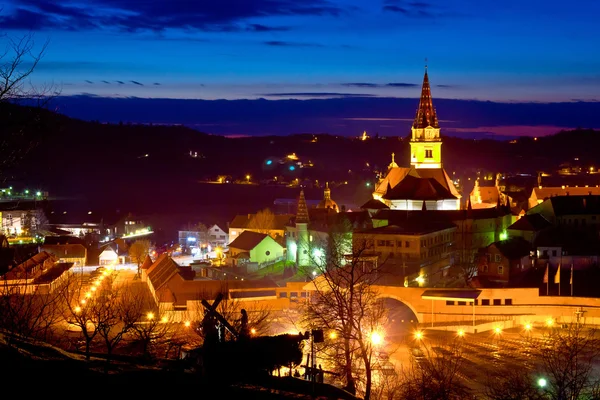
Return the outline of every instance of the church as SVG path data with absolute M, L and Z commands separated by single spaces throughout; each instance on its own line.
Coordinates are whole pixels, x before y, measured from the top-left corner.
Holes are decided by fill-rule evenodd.
M 461 196 L 449 176 L 443 168 L 442 157 L 442 141 L 438 119 L 433 105 L 429 80 L 426 67 L 423 81 L 419 106 L 411 129 L 412 135 L 410 142 L 410 167 L 399 167 L 396 163 L 392 153 L 392 161 L 388 167 L 386 175 L 378 181 L 372 199 L 380 201 L 393 210 L 459 210 Z

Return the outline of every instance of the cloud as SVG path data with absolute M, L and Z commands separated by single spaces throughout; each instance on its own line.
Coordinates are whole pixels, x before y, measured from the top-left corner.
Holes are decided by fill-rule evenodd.
M 441 88 L 454 89 L 460 88 L 463 86 L 461 85 L 443 84 L 439 84 L 434 86 L 437 88 Z
M 117 80 L 115 82 L 121 85 L 125 84 L 123 81 Z
M 94 82 L 89 80 L 85 80 L 85 82 L 90 84 L 94 84 Z
M 108 81 L 104 80 L 100 81 L 106 84 L 112 84 Z
M 268 26 L 260 24 L 249 24 L 247 28 L 248 31 L 261 32 L 282 31 L 287 31 L 291 29 L 288 27 L 280 27 Z
M 137 81 L 132 80 L 128 81 L 136 85 L 143 86 L 145 85 Z
M 289 93 L 270 93 L 262 94 L 259 96 L 274 97 L 372 97 L 376 95 L 371 94 L 349 93 L 327 92 L 291 92 Z
M 443 2 L 436 2 L 435 8 L 432 4 L 422 1 L 398 0 L 384 0 L 383 11 L 401 15 L 410 18 L 418 19 L 425 18 L 454 17 L 458 17 L 465 16 L 458 13 L 445 10 L 437 7 L 440 3 L 443 4 Z
M 379 87 L 382 85 L 375 83 L 343 83 L 340 85 L 348 87 L 357 87 L 370 88 Z
M 386 84 L 386 86 L 391 87 L 400 87 L 409 88 L 418 87 L 421 85 L 413 83 L 398 82 L 396 83 L 390 83 Z
M 322 47 L 324 46 L 319 44 L 313 43 L 291 42 L 287 41 L 277 41 L 273 40 L 275 41 L 267 41 L 263 42 L 264 44 L 268 46 L 283 47 Z
M 167 1 L 161 0 L 88 0 L 84 2 L 77 0 L 64 0 L 59 3 L 55 0 L 13 0 L 12 8 L 5 8 L 5 15 L 0 17 L 0 25 L 4 29 L 19 29 L 34 30 L 53 29 L 77 31 L 109 28 L 127 32 L 150 31 L 159 32 L 169 29 L 179 29 L 189 31 L 254 31 L 259 32 L 289 29 L 284 27 L 271 27 L 255 23 L 247 24 L 248 19 L 274 16 L 339 16 L 345 11 L 328 0 L 304 0 L 300 2 L 295 0 L 224 0 L 208 2 L 204 1 L 174 0 Z
M 158 86 L 162 85 L 160 84 L 162 83 L 154 82 L 153 85 Z

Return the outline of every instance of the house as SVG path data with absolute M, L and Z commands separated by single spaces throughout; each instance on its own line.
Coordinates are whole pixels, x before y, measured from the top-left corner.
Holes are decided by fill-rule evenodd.
M 407 219 L 397 225 L 389 225 L 363 230 L 355 230 L 352 238 L 354 249 L 364 249 L 364 254 L 370 253 L 378 257 L 378 269 L 384 269 L 387 275 L 395 276 L 399 282 L 406 282 L 406 285 L 419 286 L 431 286 L 442 279 L 449 268 L 454 264 L 455 242 L 457 227 L 454 223 L 447 221 L 434 221 L 423 219 Z
M 533 259 L 531 256 L 532 244 L 521 237 L 516 237 L 505 240 L 495 242 L 480 250 L 477 262 L 477 279 L 474 280 L 480 284 L 487 282 L 507 284 L 512 274 L 518 274 L 532 266 Z
M 15 262 L 14 260 L 15 256 L 15 249 L 10 246 L 8 240 L 5 235 L 0 235 L 0 275 L 7 271 L 14 266 Z
M 229 248 L 227 260 L 231 265 L 236 266 L 242 265 L 248 263 L 253 263 L 262 264 L 268 262 L 273 262 L 278 260 L 284 256 L 284 247 L 267 234 L 250 231 L 243 231 L 236 239 L 229 244 Z
M 514 223 L 507 228 L 507 232 L 510 237 L 520 237 L 532 243 L 536 240 L 535 239 L 539 233 L 551 227 L 553 225 L 541 214 L 525 214 Z
M 548 265 L 555 269 L 560 265 L 566 267 L 571 266 L 576 270 L 586 269 L 594 266 L 598 266 L 600 255 L 600 239 L 597 232 L 593 229 L 589 228 L 585 230 L 580 228 L 576 229 L 571 226 L 558 226 L 546 230 L 540 233 L 536 238 L 534 245 L 539 266 L 544 266 Z
M 167 254 L 163 254 L 148 266 L 144 263 L 142 270 L 142 281 L 147 284 L 160 315 L 174 322 L 187 322 L 191 320 L 200 320 L 205 314 L 205 309 L 201 302 L 203 300 L 213 301 L 218 294 L 224 294 L 226 301 L 230 301 L 231 308 L 243 308 L 249 311 L 269 309 L 275 311 L 296 307 L 308 298 L 308 293 L 303 289 L 307 282 L 287 282 L 284 287 L 269 279 L 251 280 L 229 279 L 222 279 L 214 280 L 202 278 L 191 279 Z
M 125 264 L 125 255 L 119 255 L 113 246 L 114 245 L 108 244 L 102 248 L 102 250 L 99 255 L 99 264 L 100 266 L 120 264 Z
M 209 243 L 213 248 L 218 246 L 222 247 L 226 246 L 229 241 L 229 236 L 221 227 L 214 223 L 208 230 Z
M 554 197 L 571 196 L 584 196 L 588 195 L 595 196 L 600 196 L 600 187 L 596 186 L 592 187 L 584 186 L 577 186 L 573 187 L 567 186 L 547 187 L 539 186 L 533 188 L 530 196 L 528 200 L 528 205 L 530 209 L 540 204 L 546 200 Z
M 55 256 L 46 252 L 41 252 L 33 256 L 24 262 L 13 268 L 2 276 L 3 284 L 0 291 L 16 292 L 24 294 L 47 294 L 52 292 L 61 286 L 69 274 L 67 273 L 73 265 L 72 263 L 58 263 Z
M 0 202 L 0 232 L 9 237 L 14 237 L 29 234 L 38 230 L 46 219 L 43 210 L 40 208 L 41 202 L 26 200 L 21 201 Z
M 294 216 L 290 214 L 271 214 L 273 219 L 258 221 L 256 225 L 266 225 L 259 228 L 252 228 L 253 224 L 251 221 L 259 214 L 248 214 L 246 215 L 237 215 L 229 225 L 229 234 L 228 241 L 234 241 L 243 232 L 247 230 L 262 233 L 266 233 L 275 239 L 281 239 L 282 241 L 286 230 L 286 226 Z
M 45 244 L 40 247 L 40 252 L 45 252 L 52 254 L 56 257 L 58 262 L 63 263 L 73 263 L 73 266 L 77 267 L 81 267 L 87 265 L 87 248 L 81 244 L 46 245 Z

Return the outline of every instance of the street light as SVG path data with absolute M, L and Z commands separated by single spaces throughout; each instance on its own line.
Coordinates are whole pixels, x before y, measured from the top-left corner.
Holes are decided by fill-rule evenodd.
M 190 327 L 191 324 L 190 321 L 185 321 L 184 326 L 186 327 Z
M 460 337 L 463 337 L 465 335 L 465 331 L 461 329 L 457 331 L 457 335 Z
M 154 314 L 152 312 L 148 312 L 147 315 L 147 319 L 152 320 L 154 318 Z
M 377 332 L 372 332 L 371 337 L 371 341 L 374 345 L 378 345 L 382 343 L 383 342 L 383 338 L 381 334 Z
M 548 318 L 546 321 L 546 325 L 549 327 L 552 327 L 554 324 L 554 320 L 552 318 Z
M 544 378 L 539 378 L 537 383 L 540 388 L 544 388 L 547 384 L 547 380 Z
M 416 331 L 414 337 L 415 335 L 415 339 L 420 340 L 423 338 L 423 333 L 420 331 Z
M 77 313 L 81 312 L 81 307 L 77 306 L 74 308 L 75 313 Z
M 499 335 L 502 331 L 503 330 L 499 327 L 495 327 L 497 328 L 494 328 L 494 331 L 496 335 Z
M 254 335 L 255 335 L 257 331 L 255 330 L 257 329 L 253 328 L 251 330 L 251 334 Z
M 330 332 L 329 337 L 331 339 L 336 339 L 337 337 L 337 333 L 335 331 L 331 331 L 333 332 Z
M 531 323 L 526 323 L 524 327 L 524 328 L 526 331 L 530 331 L 532 328 L 532 327 Z

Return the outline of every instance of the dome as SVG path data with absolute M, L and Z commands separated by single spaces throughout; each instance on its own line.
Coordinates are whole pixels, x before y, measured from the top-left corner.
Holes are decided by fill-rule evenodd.
M 323 209 L 330 209 L 335 212 L 338 212 L 339 210 L 337 203 L 331 199 L 330 190 L 328 186 L 328 183 L 326 183 L 326 187 L 324 191 L 324 197 L 319 203 L 316 208 Z

